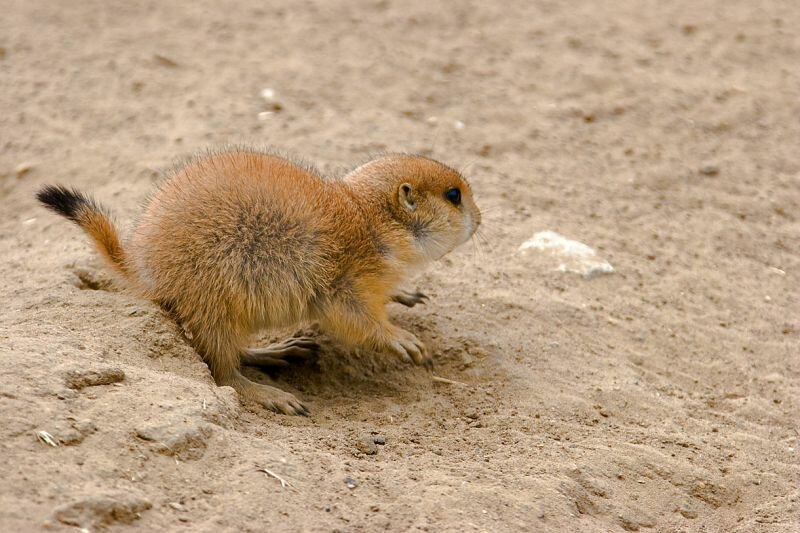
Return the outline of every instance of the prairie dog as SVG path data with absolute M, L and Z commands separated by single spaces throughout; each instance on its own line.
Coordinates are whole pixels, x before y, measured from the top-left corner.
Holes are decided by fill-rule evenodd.
M 399 288 L 410 275 L 470 239 L 482 220 L 468 184 L 458 172 L 432 159 L 411 155 L 387 155 L 370 161 L 337 180 L 329 180 L 282 157 L 246 149 L 233 149 L 193 160 L 167 178 L 149 200 L 132 234 L 123 245 L 108 212 L 83 192 L 59 186 L 44 186 L 36 196 L 45 206 L 75 222 L 91 237 L 101 254 L 137 293 L 169 310 L 190 334 L 193 346 L 209 366 L 217 385 L 233 387 L 243 398 L 282 413 L 308 415 L 308 409 L 294 396 L 273 386 L 254 383 L 240 374 L 240 364 L 278 364 L 285 356 L 314 350 L 314 340 L 300 337 L 262 349 L 244 348 L 249 335 L 258 330 L 317 321 L 324 332 L 346 343 L 389 352 L 416 364 L 432 364 L 424 344 L 413 334 L 389 322 L 385 305 L 392 300 L 411 307 L 425 297 Z

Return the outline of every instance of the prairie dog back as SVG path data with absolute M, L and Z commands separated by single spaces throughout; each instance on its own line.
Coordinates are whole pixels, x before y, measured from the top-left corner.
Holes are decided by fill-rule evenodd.
M 335 245 L 322 237 L 329 232 L 331 210 L 318 206 L 326 188 L 321 178 L 283 159 L 253 153 L 231 152 L 191 163 L 166 182 L 153 197 L 131 239 L 132 270 L 136 272 L 151 300 L 169 301 L 172 305 L 204 308 L 206 299 L 221 299 L 241 313 L 250 315 L 253 322 L 281 326 L 297 322 L 304 316 L 314 294 L 314 288 L 329 286 L 332 273 L 323 265 L 330 263 L 336 253 Z

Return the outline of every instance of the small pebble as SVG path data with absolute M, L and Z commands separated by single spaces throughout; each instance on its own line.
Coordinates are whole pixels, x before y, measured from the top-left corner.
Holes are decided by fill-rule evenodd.
M 372 455 L 377 454 L 378 451 L 375 443 L 373 437 L 369 436 L 364 436 L 366 437 L 359 438 L 356 444 L 356 448 L 362 453 L 366 455 Z
M 675 510 L 678 512 L 684 517 L 688 519 L 692 519 L 697 518 L 698 514 L 697 509 L 693 502 L 689 501 L 685 501 Z
M 377 445 L 381 445 L 381 446 L 385 445 L 386 441 L 384 436 L 380 435 L 377 435 L 373 437 L 373 442 Z
M 623 508 L 621 513 L 618 516 L 619 522 L 623 529 L 630 531 L 638 531 L 642 528 L 653 528 L 656 524 L 655 519 L 648 513 L 642 509 L 635 507 L 630 507 L 628 508 Z
M 77 395 L 74 390 L 69 389 L 66 389 L 59 391 L 56 393 L 56 397 L 61 400 L 74 399 Z
M 348 477 L 345 478 L 345 484 L 347 488 L 352 490 L 358 486 L 358 481 L 348 476 Z
M 34 165 L 30 163 L 25 162 L 20 164 L 15 167 L 14 172 L 17 178 L 21 178 L 30 172 L 34 167 Z
M 68 446 L 80 444 L 84 440 L 85 436 L 80 432 L 74 428 L 67 428 L 58 432 L 58 443 Z
M 207 443 L 213 432 L 212 426 L 198 419 L 166 420 L 143 425 L 134 429 L 136 437 L 153 444 L 153 450 L 158 453 L 186 460 L 196 460 L 203 456 L 207 447 Z
M 115 491 L 108 493 L 91 494 L 75 499 L 74 494 L 68 497 L 72 501 L 55 509 L 54 517 L 62 523 L 80 528 L 84 531 L 104 529 L 116 523 L 129 524 L 139 519 L 142 513 L 152 507 L 151 501 L 127 491 Z
M 119 368 L 113 367 L 105 367 L 107 368 L 89 369 L 76 369 L 70 370 L 65 373 L 65 380 L 66 386 L 72 389 L 79 390 L 84 388 L 111 384 L 123 381 L 125 377 L 124 371 Z
M 714 176 L 719 175 L 720 169 L 717 165 L 711 164 L 707 164 L 700 167 L 699 172 L 706 176 Z
M 127 309 L 128 316 L 136 317 L 140 317 L 146 315 L 147 313 L 147 309 L 143 307 L 139 306 L 132 306 Z
M 179 66 L 177 62 L 168 57 L 158 54 L 154 54 L 153 58 L 159 65 L 164 66 L 170 68 L 175 68 Z

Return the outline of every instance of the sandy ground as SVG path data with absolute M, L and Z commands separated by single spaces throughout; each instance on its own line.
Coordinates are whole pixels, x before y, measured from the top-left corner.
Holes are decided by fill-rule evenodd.
M 798 455 L 800 211 L 800 9 L 795 2 L 674 1 L 439 3 L 430 0 L 303 3 L 134 2 L 0 0 L 0 278 L 0 531 L 127 529 L 183 531 L 798 531 Z M 464 246 L 414 282 L 432 298 L 426 307 L 392 309 L 394 320 L 418 334 L 435 354 L 438 374 L 465 385 L 432 383 L 426 371 L 328 345 L 319 361 L 274 377 L 310 405 L 311 418 L 289 417 L 243 409 L 231 389 L 215 387 L 207 368 L 160 309 L 118 290 L 79 230 L 34 204 L 33 194 L 42 183 L 65 183 L 89 190 L 129 224 L 164 167 L 196 150 L 243 140 L 303 156 L 327 173 L 338 174 L 381 150 L 401 150 L 428 154 L 465 170 L 485 214 L 486 241 Z M 617 272 L 589 280 L 560 271 L 546 253 L 518 253 L 519 244 L 546 229 L 591 245 Z M 40 430 L 52 435 L 57 448 L 36 439 Z

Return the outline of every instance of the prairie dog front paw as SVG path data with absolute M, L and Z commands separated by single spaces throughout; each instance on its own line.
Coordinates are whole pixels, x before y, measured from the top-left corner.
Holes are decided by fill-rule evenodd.
M 420 292 L 413 292 L 404 290 L 400 290 L 391 297 L 392 301 L 396 302 L 408 307 L 413 307 L 418 304 L 424 304 L 428 300 L 428 296 Z
M 387 348 L 404 360 L 419 365 L 423 365 L 430 368 L 433 364 L 431 359 L 425 346 L 415 335 L 399 327 L 393 327 L 392 334 L 387 340 Z

